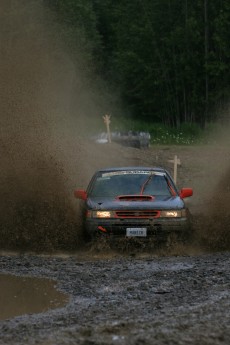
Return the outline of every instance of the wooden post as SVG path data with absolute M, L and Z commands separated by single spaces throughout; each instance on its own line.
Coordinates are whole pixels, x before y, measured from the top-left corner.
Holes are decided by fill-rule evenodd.
M 180 159 L 176 157 L 178 156 L 176 155 L 175 155 L 173 160 L 171 160 L 167 161 L 174 164 L 174 181 L 176 185 L 177 182 L 177 166 L 181 164 Z
M 107 132 L 108 138 L 108 142 L 111 143 L 111 137 L 110 128 L 110 124 L 111 120 L 110 119 L 110 115 L 107 115 L 103 116 L 104 121 L 106 125 Z

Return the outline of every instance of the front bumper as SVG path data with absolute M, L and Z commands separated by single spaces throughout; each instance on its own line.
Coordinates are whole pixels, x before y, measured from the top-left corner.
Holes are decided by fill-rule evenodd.
M 118 237 L 126 237 L 126 228 L 146 228 L 147 235 L 144 237 L 155 237 L 162 238 L 166 236 L 171 233 L 177 233 L 186 234 L 190 232 L 190 222 L 188 218 L 159 218 L 155 219 L 94 219 L 87 219 L 85 224 L 87 233 L 92 237 L 99 233 L 106 235 Z

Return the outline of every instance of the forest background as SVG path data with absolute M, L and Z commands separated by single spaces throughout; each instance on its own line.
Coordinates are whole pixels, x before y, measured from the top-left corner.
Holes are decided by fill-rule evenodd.
M 175 130 L 186 129 L 190 132 L 196 132 L 205 129 L 209 124 L 227 120 L 229 116 L 230 74 L 230 4 L 229 0 L 106 0 L 43 0 L 44 4 L 52 11 L 57 21 L 61 24 L 66 44 L 73 59 L 78 59 L 77 52 L 81 51 L 81 58 L 89 75 L 95 75 L 100 76 L 114 93 L 118 93 L 122 102 L 123 116 L 134 119 L 139 123 L 146 123 L 150 129 L 152 123 Z M 116 116 L 116 109 L 112 114 Z

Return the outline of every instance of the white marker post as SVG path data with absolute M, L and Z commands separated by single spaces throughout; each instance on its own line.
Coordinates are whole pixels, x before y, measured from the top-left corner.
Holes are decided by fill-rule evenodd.
M 107 132 L 108 138 L 108 142 L 111 143 L 111 139 L 110 126 L 111 121 L 110 119 L 110 115 L 106 115 L 104 116 L 103 117 L 104 121 L 106 125 Z
M 182 164 L 181 163 L 181 162 L 179 158 L 177 158 L 177 155 L 175 155 L 173 160 L 171 160 L 167 161 L 174 164 L 174 181 L 176 185 L 177 182 L 177 166 Z

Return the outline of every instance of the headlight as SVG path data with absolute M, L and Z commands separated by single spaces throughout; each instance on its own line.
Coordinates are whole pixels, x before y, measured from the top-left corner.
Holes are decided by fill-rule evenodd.
M 90 218 L 110 218 L 114 217 L 114 212 L 112 211 L 102 210 L 98 210 L 96 211 L 89 211 L 87 215 Z
M 184 209 L 182 210 L 169 210 L 161 211 L 161 213 L 160 217 L 169 218 L 177 218 L 186 217 L 186 210 Z

